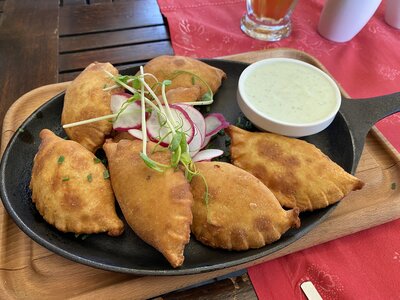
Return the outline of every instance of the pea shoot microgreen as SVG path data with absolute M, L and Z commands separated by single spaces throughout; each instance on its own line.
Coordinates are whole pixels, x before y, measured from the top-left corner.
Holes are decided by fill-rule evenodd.
M 199 76 L 195 74 L 192 72 L 184 70 L 177 70 L 172 73 L 172 77 L 171 80 L 172 80 L 179 76 L 183 74 L 191 75 L 191 81 L 193 86 L 196 82 L 196 80 L 200 81 L 206 88 L 207 92 L 202 96 L 201 101 L 191 102 L 185 102 L 186 104 L 191 105 L 209 105 L 213 103 L 213 92 L 211 88 L 207 82 Z
M 119 75 L 115 76 L 106 70 L 103 71 L 114 81 L 114 85 L 104 86 L 103 90 L 108 91 L 122 87 L 131 93 L 132 96 L 125 101 L 121 106 L 118 112 L 108 115 L 64 125 L 63 127 L 67 128 L 104 120 L 109 120 L 114 123 L 126 110 L 127 107 L 133 102 L 140 101 L 141 112 L 142 150 L 139 156 L 148 167 L 158 172 L 163 172 L 171 168 L 175 169 L 182 165 L 187 180 L 191 181 L 194 176 L 200 176 L 204 182 L 206 186 L 204 200 L 208 211 L 208 185 L 203 175 L 199 173 L 190 155 L 187 139 L 187 134 L 183 126 L 183 120 L 175 117 L 172 113 L 166 95 L 166 87 L 171 85 L 173 80 L 177 77 L 185 74 L 191 76 L 191 81 L 194 86 L 198 82 L 206 87 L 207 91 L 202 97 L 200 101 L 192 102 L 184 102 L 190 105 L 209 105 L 213 103 L 213 92 L 207 82 L 197 75 L 191 72 L 183 70 L 174 71 L 169 79 L 159 82 L 155 76 L 145 72 L 141 65 L 139 74 L 135 75 Z M 171 152 L 171 158 L 169 164 L 160 163 L 149 157 L 147 146 L 148 139 L 146 123 L 147 121 L 146 114 L 156 112 L 161 127 L 166 128 L 166 133 L 159 134 L 158 143 L 153 149 L 150 155 L 154 153 L 159 145 L 168 138 L 169 142 L 168 150 Z M 145 79 L 151 77 L 155 82 L 151 87 Z M 108 170 L 105 170 L 103 174 L 104 180 L 110 177 Z M 88 174 L 87 181 L 92 182 L 92 175 Z M 94 163 L 101 163 L 100 159 L 94 158 Z M 161 96 L 156 95 L 160 90 L 161 88 Z

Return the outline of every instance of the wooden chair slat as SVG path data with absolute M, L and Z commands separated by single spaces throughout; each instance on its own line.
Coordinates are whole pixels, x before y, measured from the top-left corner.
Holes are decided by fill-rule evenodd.
M 168 31 L 165 25 L 158 25 L 160 26 L 155 26 L 131 29 L 108 32 L 90 34 L 86 35 L 82 35 L 61 37 L 59 43 L 59 49 L 60 53 L 85 50 L 102 48 L 133 44 L 158 41 L 169 40 L 169 36 Z
M 0 13 L 4 12 L 3 11 L 4 6 L 5 2 L 6 1 L 0 0 Z
M 110 3 L 114 1 L 110 0 L 89 0 L 89 4 L 91 5 L 93 4 L 106 3 Z
M 77 77 L 81 72 L 82 71 L 71 71 L 73 72 L 68 72 L 59 74 L 59 80 L 57 81 L 62 82 L 71 81 Z M 138 62 L 125 64 L 122 64 L 115 67 L 119 70 L 122 70 L 128 68 L 136 66 L 144 65 L 147 61 L 142 61 Z
M 80 5 L 87 5 L 86 0 L 62 0 L 61 3 L 60 3 L 63 8 L 63 6 Z
M 59 71 L 62 72 L 79 70 L 84 68 L 91 63 L 95 61 L 108 61 L 113 64 L 123 64 L 146 60 L 165 54 L 173 55 L 173 51 L 169 41 L 142 44 L 104 49 L 94 50 L 75 53 L 59 54 Z
M 64 6 L 60 8 L 59 23 L 60 36 L 69 35 L 108 31 L 156 25 L 164 24 L 163 19 L 158 7 L 156 0 L 137 0 L 133 1 L 106 3 L 102 3 L 97 5 L 75 6 Z

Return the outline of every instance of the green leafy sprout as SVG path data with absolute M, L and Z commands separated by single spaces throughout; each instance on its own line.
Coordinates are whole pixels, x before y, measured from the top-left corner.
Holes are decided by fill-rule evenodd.
M 130 92 L 133 95 L 123 103 L 120 109 L 117 113 L 77 122 L 64 125 L 63 127 L 67 128 L 104 120 L 112 120 L 114 123 L 121 115 L 125 113 L 127 107 L 133 102 L 140 101 L 141 107 L 141 117 L 143 142 L 140 156 L 146 166 L 158 172 L 163 172 L 171 168 L 175 168 L 183 167 L 186 179 L 190 182 L 194 176 L 200 176 L 204 182 L 205 186 L 205 191 L 204 200 L 208 211 L 208 186 L 204 176 L 200 174 L 191 158 L 187 141 L 187 136 L 183 129 L 183 120 L 176 120 L 171 111 L 166 95 L 166 87 L 172 84 L 172 80 L 181 75 L 186 74 L 191 76 L 192 84 L 196 84 L 197 80 L 207 88 L 207 92 L 203 95 L 200 101 L 183 103 L 193 105 L 209 105 L 213 103 L 213 93 L 207 82 L 197 75 L 191 72 L 183 70 L 178 70 L 173 72 L 170 79 L 159 82 L 153 74 L 145 73 L 141 65 L 139 75 L 119 75 L 115 76 L 111 73 L 105 70 L 103 71 L 114 81 L 114 85 L 108 86 L 104 86 L 103 90 L 108 91 L 122 87 Z M 164 164 L 156 161 L 149 157 L 147 146 L 148 142 L 146 122 L 146 113 L 153 111 L 157 112 L 161 127 L 167 128 L 167 133 L 163 136 L 159 135 L 159 141 L 156 147 L 169 136 L 170 140 L 168 149 L 171 153 L 171 158 L 169 164 Z M 150 77 L 154 79 L 156 83 L 151 87 L 146 81 L 146 77 Z M 161 101 L 155 92 L 161 87 Z M 102 176 L 106 179 L 109 177 L 108 172 Z M 91 177 L 88 177 L 88 181 L 91 181 Z M 95 163 L 99 162 L 94 158 Z

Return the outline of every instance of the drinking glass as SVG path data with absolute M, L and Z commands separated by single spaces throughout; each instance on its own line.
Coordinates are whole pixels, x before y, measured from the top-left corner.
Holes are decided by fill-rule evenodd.
M 278 41 L 290 35 L 291 31 L 291 23 L 290 18 L 298 0 L 246 0 L 247 10 L 241 21 L 241 30 L 251 37 L 261 40 L 270 41 Z

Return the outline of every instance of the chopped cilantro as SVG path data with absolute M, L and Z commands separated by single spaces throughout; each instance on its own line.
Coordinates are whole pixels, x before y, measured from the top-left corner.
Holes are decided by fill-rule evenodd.
M 94 158 L 93 159 L 94 163 L 96 164 L 101 162 L 102 161 L 98 158 L 96 157 Z
M 61 155 L 61 157 L 60 155 L 57 162 L 59 163 L 57 164 L 62 164 L 64 162 L 65 158 L 65 157 Z
M 87 180 L 90 182 L 92 182 L 93 178 L 91 173 L 87 175 Z
M 68 181 L 69 181 L 70 177 L 69 179 L 69 176 L 66 176 L 62 178 L 62 180 L 63 182 Z
M 395 190 L 397 185 L 396 184 L 394 181 L 391 185 L 391 189 L 394 190 Z
M 109 179 L 110 177 L 109 172 L 106 168 L 106 170 L 104 170 L 103 175 L 104 180 L 105 179 Z

